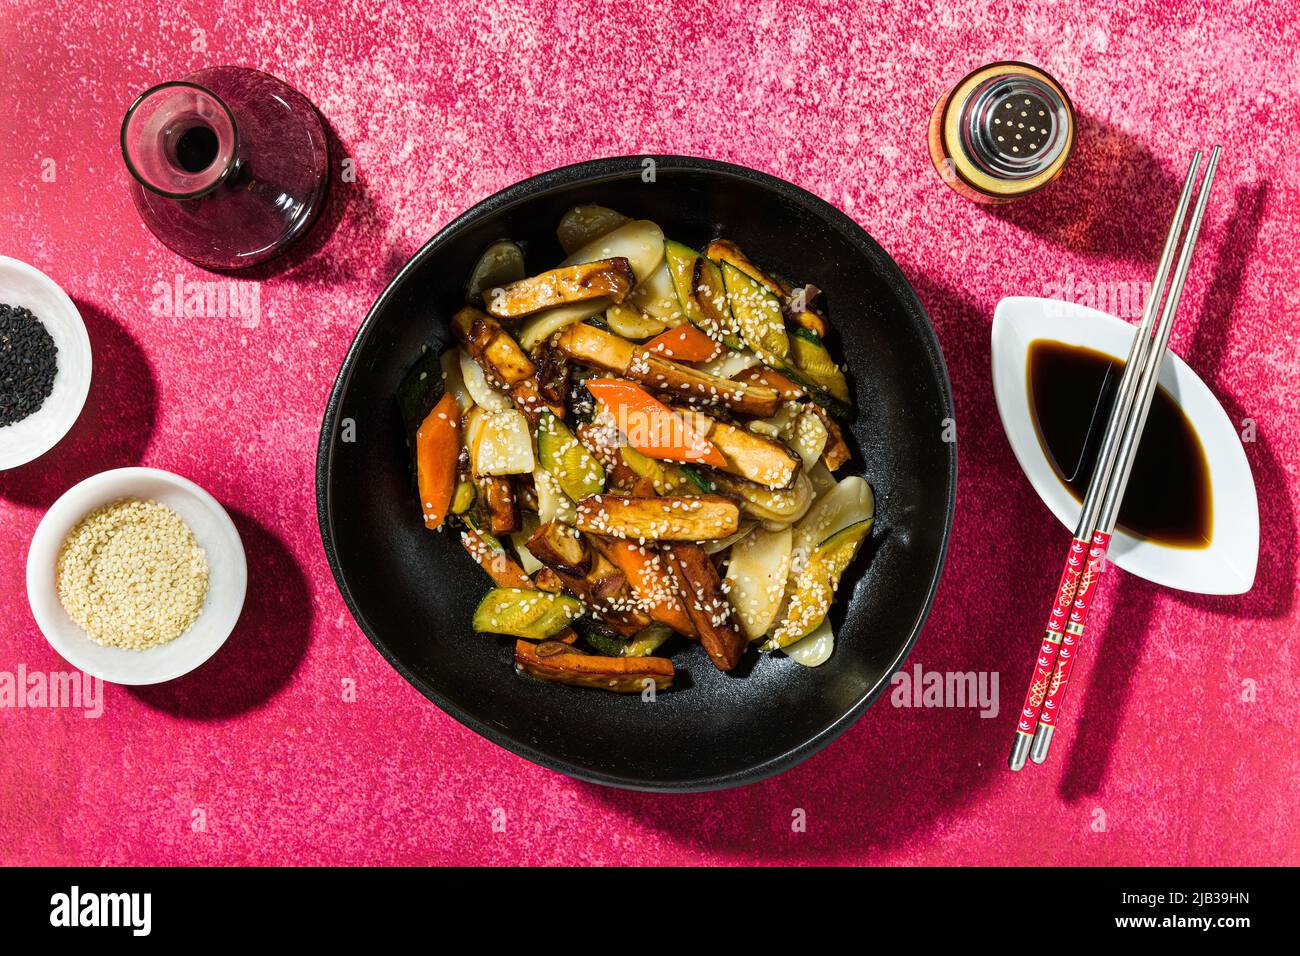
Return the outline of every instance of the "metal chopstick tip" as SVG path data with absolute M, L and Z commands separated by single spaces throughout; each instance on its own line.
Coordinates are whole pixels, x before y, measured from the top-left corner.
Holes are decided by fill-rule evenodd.
M 1030 758 L 1037 764 L 1042 764 L 1047 758 L 1054 732 L 1054 726 L 1040 724 L 1036 729 L 1032 742 L 1032 747 L 1030 751 Z
M 1033 738 L 1023 732 L 1017 731 L 1013 745 L 1008 760 L 1008 765 L 1011 770 L 1018 771 L 1024 767 L 1029 754 Z

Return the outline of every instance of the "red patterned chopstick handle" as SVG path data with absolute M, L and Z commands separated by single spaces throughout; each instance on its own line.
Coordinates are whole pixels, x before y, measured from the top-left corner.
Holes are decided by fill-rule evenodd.
M 1017 732 L 1032 737 L 1044 703 L 1062 644 L 1076 589 L 1086 565 L 1089 549 L 1088 542 L 1077 537 L 1072 540 L 1060 581 L 1052 606 L 1028 692 L 1020 713 Z
M 1049 682 L 1046 697 L 1037 721 L 1044 726 L 1053 726 L 1059 715 L 1071 672 L 1085 629 L 1092 602 L 1097 591 L 1111 536 L 1098 530 L 1093 536 L 1084 573 L 1079 580 L 1054 670 Z

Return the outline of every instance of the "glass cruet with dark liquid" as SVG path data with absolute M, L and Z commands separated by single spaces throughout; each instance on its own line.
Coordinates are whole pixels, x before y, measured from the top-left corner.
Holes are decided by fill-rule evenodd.
M 257 265 L 277 256 L 308 232 L 324 204 L 328 186 L 328 146 L 321 118 L 308 100 L 279 79 L 248 67 L 215 67 L 146 90 L 129 108 L 121 129 L 121 152 L 133 179 L 129 187 L 137 210 L 152 233 L 174 252 L 208 269 L 233 270 Z

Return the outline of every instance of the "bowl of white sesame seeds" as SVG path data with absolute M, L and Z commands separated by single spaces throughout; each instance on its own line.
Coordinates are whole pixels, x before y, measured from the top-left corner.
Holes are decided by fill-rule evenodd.
M 156 468 L 125 468 L 98 473 L 71 488 L 46 512 L 31 540 L 26 571 L 29 602 L 35 621 L 52 647 L 69 663 L 104 681 L 127 685 L 155 684 L 174 679 L 200 666 L 221 647 L 238 621 L 247 588 L 247 564 L 240 536 L 228 514 L 212 496 L 188 479 Z

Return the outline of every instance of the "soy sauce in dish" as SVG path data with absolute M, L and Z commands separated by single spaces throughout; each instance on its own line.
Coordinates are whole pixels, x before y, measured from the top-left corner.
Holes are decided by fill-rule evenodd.
M 1212 537 L 1212 497 L 1208 466 L 1202 443 L 1183 410 L 1163 387 L 1157 387 L 1120 511 L 1119 526 L 1131 534 L 1169 547 L 1204 548 Z M 1037 339 L 1030 343 L 1027 374 L 1031 411 L 1039 441 L 1057 476 L 1077 500 L 1082 501 L 1097 460 L 1101 441 L 1124 367 L 1124 361 L 1098 351 L 1053 340 Z

